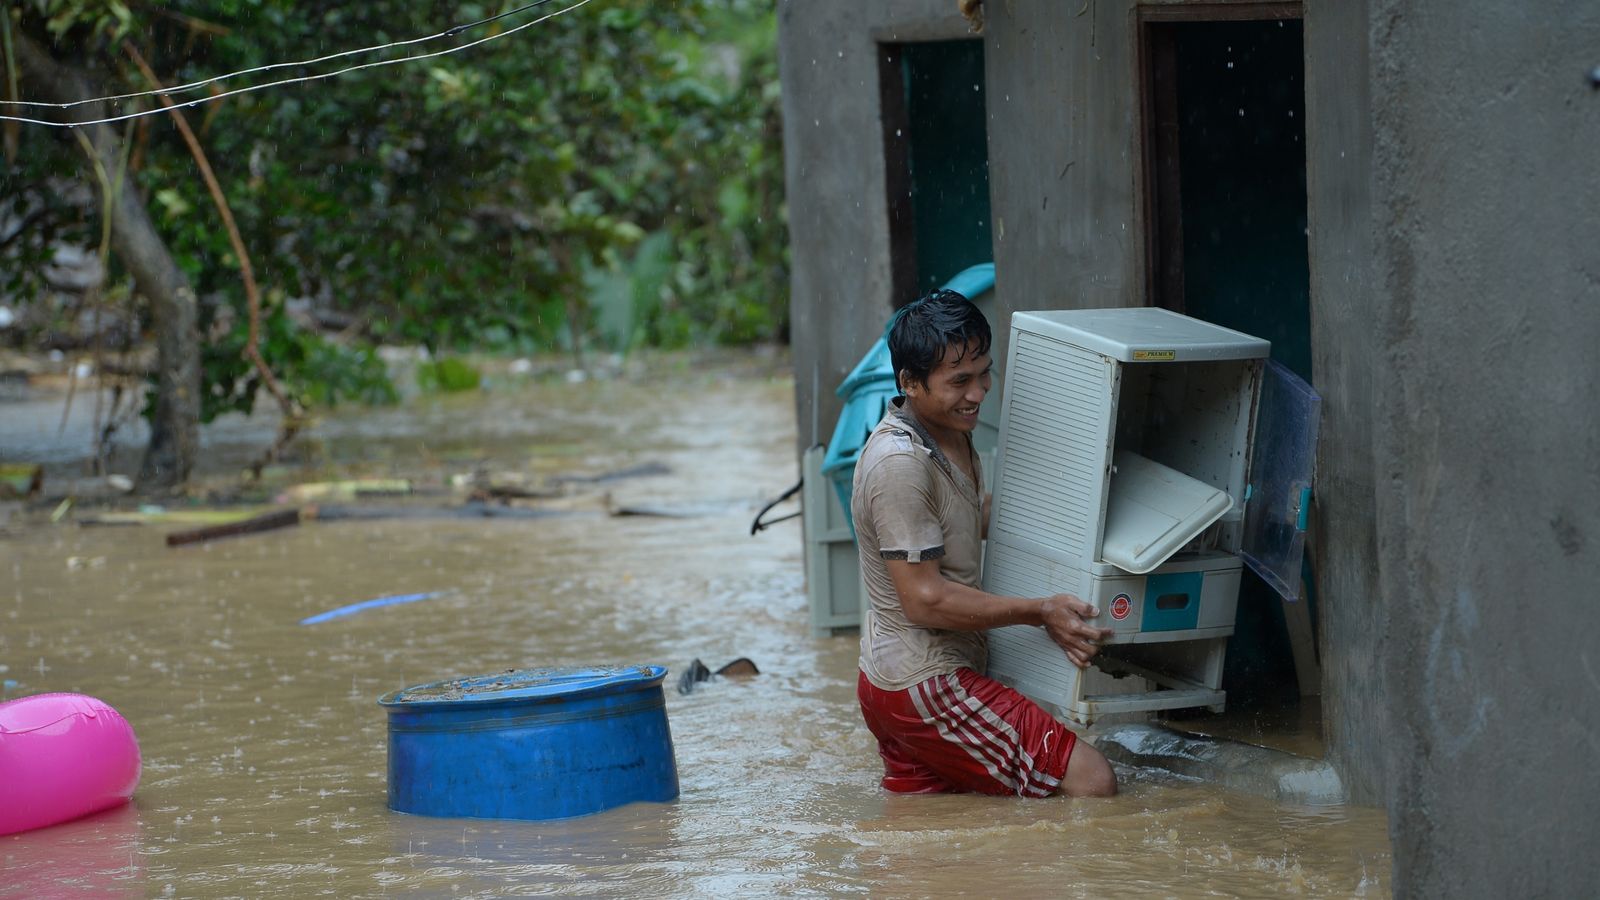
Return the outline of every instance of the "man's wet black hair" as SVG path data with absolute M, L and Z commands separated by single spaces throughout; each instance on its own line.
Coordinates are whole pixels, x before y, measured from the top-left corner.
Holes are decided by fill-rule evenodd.
M 930 372 L 941 362 L 947 347 L 954 347 L 958 354 L 952 362 L 960 362 L 970 343 L 976 355 L 987 354 L 991 344 L 991 327 L 979 309 L 967 297 L 953 290 L 936 290 L 905 306 L 894 315 L 888 327 L 888 344 L 898 390 L 905 391 L 899 377 L 904 371 L 919 384 L 926 386 Z

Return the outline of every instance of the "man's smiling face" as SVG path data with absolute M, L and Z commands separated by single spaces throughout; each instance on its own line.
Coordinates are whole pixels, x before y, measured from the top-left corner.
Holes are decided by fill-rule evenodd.
M 979 407 L 991 387 L 992 361 L 990 355 L 974 353 L 975 343 L 970 343 L 963 347 L 947 346 L 938 364 L 930 370 L 926 384 L 917 383 L 914 379 L 906 378 L 909 383 L 903 385 L 912 412 L 921 423 L 937 436 L 939 431 L 970 433 L 977 427 Z

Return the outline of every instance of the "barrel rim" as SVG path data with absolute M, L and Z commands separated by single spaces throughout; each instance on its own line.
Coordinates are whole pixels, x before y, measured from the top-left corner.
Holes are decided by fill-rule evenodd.
M 667 675 L 667 668 L 659 665 L 545 667 L 507 670 L 490 674 L 443 680 L 416 685 L 389 692 L 377 702 L 391 713 L 413 710 L 434 710 L 546 701 L 561 701 L 658 687 Z M 536 673 L 565 675 L 505 690 L 471 693 L 458 696 L 411 699 L 406 697 L 407 693 L 446 689 L 450 686 Z

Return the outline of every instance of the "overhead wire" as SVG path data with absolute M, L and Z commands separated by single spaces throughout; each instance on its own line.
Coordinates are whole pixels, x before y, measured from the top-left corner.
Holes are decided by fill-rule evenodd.
M 348 66 L 334 71 L 267 82 L 182 101 L 175 100 L 172 108 L 183 109 L 266 88 L 325 79 L 361 70 L 439 57 L 475 47 L 493 40 L 503 38 L 585 6 L 593 0 L 579 0 L 573 4 L 498 33 L 443 50 Z M 0 101 L 0 104 L 68 108 L 90 103 L 111 101 L 183 91 L 244 75 L 278 68 L 308 65 L 393 47 L 423 43 L 459 33 L 548 3 L 553 0 L 537 0 L 525 6 L 474 22 L 456 26 L 434 35 L 334 54 L 302 62 L 275 63 L 176 87 L 57 104 L 32 101 Z M 119 115 L 81 121 L 56 121 L 0 114 L 0 120 L 67 128 L 120 122 L 164 113 L 168 108 L 156 107 Z
M 173 94 L 187 91 L 232 78 L 283 68 L 314 65 L 336 59 L 397 47 L 426 43 L 462 32 L 546 4 L 552 0 L 535 0 L 525 6 L 476 21 L 455 26 L 436 34 L 359 49 L 345 51 L 316 58 L 294 62 L 273 63 L 167 88 L 99 97 L 61 103 L 44 101 L 0 100 L 0 105 L 57 108 L 69 108 L 94 103 L 109 102 L 161 94 Z

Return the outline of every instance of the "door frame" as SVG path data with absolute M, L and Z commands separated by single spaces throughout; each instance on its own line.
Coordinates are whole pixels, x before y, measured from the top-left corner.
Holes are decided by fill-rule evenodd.
M 896 308 L 916 296 L 917 280 L 917 253 L 911 175 L 909 161 L 910 119 L 905 97 L 906 91 L 903 60 L 905 41 L 881 41 L 876 44 L 879 76 L 878 80 L 889 250 L 891 308 Z

